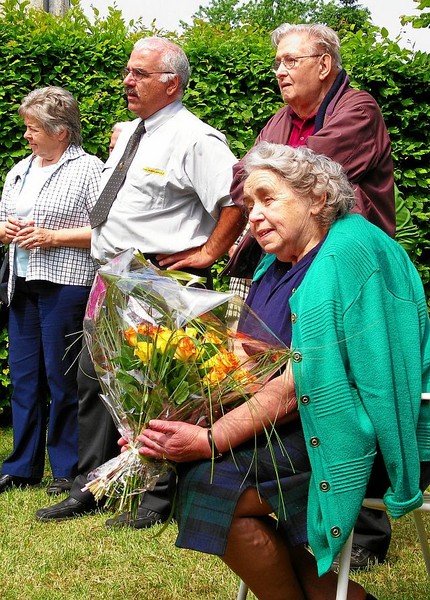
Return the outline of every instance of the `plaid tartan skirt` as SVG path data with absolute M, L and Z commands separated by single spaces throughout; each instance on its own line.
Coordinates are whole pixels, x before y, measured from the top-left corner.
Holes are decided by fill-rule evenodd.
M 309 483 L 311 471 L 300 420 L 277 428 L 277 436 L 272 434 L 269 445 L 264 434 L 234 449 L 233 453 L 225 453 L 221 460 L 214 461 L 206 460 L 178 465 L 178 486 L 175 513 L 179 531 L 176 546 L 222 556 L 225 552 L 228 533 L 237 502 L 244 490 L 250 487 L 255 487 L 271 507 L 279 522 L 279 527 L 292 546 L 307 543 L 307 503 Z

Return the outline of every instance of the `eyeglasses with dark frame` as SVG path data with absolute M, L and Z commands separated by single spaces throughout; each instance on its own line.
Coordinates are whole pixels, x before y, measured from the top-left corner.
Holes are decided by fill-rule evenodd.
M 124 79 L 130 75 L 137 81 L 141 81 L 144 78 L 146 78 L 153 74 L 176 74 L 171 71 L 157 71 L 149 72 L 142 69 L 136 68 L 124 68 L 121 72 L 122 77 Z
M 275 74 L 278 70 L 282 64 L 287 70 L 291 70 L 296 68 L 300 59 L 303 59 L 323 56 L 323 54 L 319 53 L 321 54 L 317 54 L 298 56 L 292 57 L 290 56 L 284 57 L 281 59 L 275 60 L 272 65 L 272 69 Z

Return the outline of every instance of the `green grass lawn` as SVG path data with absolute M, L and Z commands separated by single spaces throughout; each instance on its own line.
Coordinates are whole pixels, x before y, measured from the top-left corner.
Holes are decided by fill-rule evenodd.
M 110 529 L 105 528 L 106 514 L 100 513 L 58 523 L 41 523 L 35 520 L 34 513 L 38 509 L 56 501 L 47 496 L 44 488 L 49 480 L 49 469 L 41 487 L 24 490 L 15 489 L 0 495 L 0 600 L 87 600 L 235 600 L 238 588 L 238 580 L 220 560 L 214 557 L 175 548 L 176 527 L 173 523 L 160 533 L 161 525 L 150 530 Z M 427 600 L 430 596 L 430 585 L 421 556 L 412 518 L 408 516 L 393 522 L 393 538 L 387 562 L 368 571 L 352 575 L 380 600 Z M 11 429 L 3 426 L 0 430 L 0 461 L 9 454 L 12 443 Z M 430 516 L 425 515 L 425 523 L 430 537 Z M 249 600 L 255 598 L 249 593 Z

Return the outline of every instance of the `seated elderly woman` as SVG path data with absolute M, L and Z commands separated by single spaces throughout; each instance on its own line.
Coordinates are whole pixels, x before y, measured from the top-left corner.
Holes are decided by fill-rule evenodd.
M 353 527 L 365 493 L 383 494 L 391 516 L 399 516 L 422 504 L 419 486 L 420 457 L 416 432 L 422 390 L 429 390 L 430 362 L 430 328 L 423 288 L 418 274 L 402 247 L 358 214 L 349 214 L 355 195 L 340 165 L 307 149 L 262 143 L 246 157 L 244 192 L 251 231 L 267 254 L 258 269 L 247 302 L 274 333 L 294 350 L 290 367 L 267 383 L 253 400 L 222 416 L 212 427 L 213 448 L 208 440 L 207 429 L 182 422 L 151 421 L 140 437 L 142 455 L 178 462 L 179 484 L 176 515 L 179 529 L 177 546 L 217 555 L 244 580 L 260 600 L 335 598 L 336 574 L 329 569 Z M 350 582 L 348 599 L 359 600 L 374 598 L 356 583 Z M 275 421 L 277 430 L 269 449 L 263 430 Z M 219 459 L 211 462 L 212 449 Z

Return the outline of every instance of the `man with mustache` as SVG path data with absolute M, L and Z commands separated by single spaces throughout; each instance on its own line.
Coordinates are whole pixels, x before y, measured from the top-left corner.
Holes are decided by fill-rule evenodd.
M 164 38 L 150 37 L 136 42 L 123 75 L 128 107 L 138 118 L 124 125 L 114 149 L 104 167 L 101 184 L 101 195 L 91 215 L 92 231 L 92 257 L 101 266 L 116 254 L 128 248 L 137 248 L 158 267 L 185 271 L 206 277 L 207 285 L 211 284 L 210 266 L 229 249 L 245 226 L 241 208 L 234 206 L 230 197 L 233 165 L 238 162 L 229 149 L 224 135 L 201 121 L 182 105 L 182 96 L 189 80 L 190 70 L 188 59 L 180 47 Z M 110 416 L 99 398 L 100 389 L 87 349 L 83 348 L 78 378 L 80 394 L 79 417 L 79 475 L 75 478 L 69 497 L 53 506 L 38 510 L 36 516 L 40 521 L 63 520 L 92 512 L 97 506 L 91 492 L 82 492 L 87 473 L 117 454 L 119 449 L 116 443 L 119 436 Z M 125 514 L 114 522 L 143 528 L 168 519 L 170 511 L 169 494 L 170 480 L 166 479 L 153 492 L 144 494 L 145 505 L 140 507 L 137 517 L 132 523 Z M 129 141 L 137 130 L 142 132 L 136 153 L 106 218 L 98 205 L 111 183 L 110 178 L 116 166 L 124 161 L 124 153 Z

